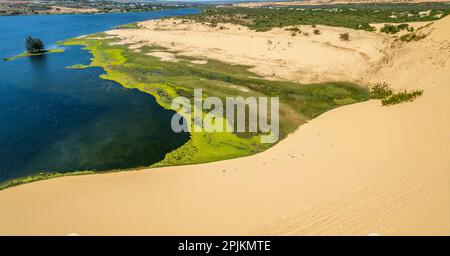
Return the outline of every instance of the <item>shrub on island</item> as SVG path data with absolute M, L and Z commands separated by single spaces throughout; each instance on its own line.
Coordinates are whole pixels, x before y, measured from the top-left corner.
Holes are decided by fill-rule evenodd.
M 45 52 L 45 46 L 43 42 L 39 39 L 37 38 L 33 38 L 30 36 L 28 36 L 25 41 L 25 46 L 27 53 L 33 54 Z

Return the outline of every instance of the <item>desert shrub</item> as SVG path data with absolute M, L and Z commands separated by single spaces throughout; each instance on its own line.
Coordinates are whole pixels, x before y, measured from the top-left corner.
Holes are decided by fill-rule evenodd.
M 375 99 L 384 99 L 392 95 L 393 93 L 392 89 L 390 88 L 389 87 L 387 83 L 379 83 L 377 84 L 371 88 L 370 93 L 372 98 Z
M 404 35 L 403 34 L 400 38 L 401 41 L 406 42 L 417 41 L 422 39 L 426 37 L 426 35 L 424 34 L 419 34 L 412 32 L 413 33 L 408 33 Z
M 314 29 L 313 32 L 315 35 L 320 35 L 321 33 L 319 29 Z
M 403 30 L 406 30 L 411 32 L 415 29 L 411 27 L 410 28 L 408 24 L 404 23 L 403 24 L 395 25 L 389 24 L 385 24 L 380 30 L 380 32 L 391 34 L 395 34 Z
M 301 34 L 302 32 L 299 28 L 295 27 L 291 28 L 284 29 L 287 31 L 291 31 L 291 34 L 290 35 L 294 37 L 295 36 L 298 34 Z
M 381 104 L 385 106 L 397 104 L 405 102 L 410 102 L 412 101 L 423 94 L 423 90 L 416 90 L 409 92 L 405 90 L 404 91 L 393 94 L 387 98 L 383 99 Z
M 291 28 L 287 28 L 284 30 L 288 31 L 297 32 L 301 32 L 301 31 L 298 27 L 295 27 Z
M 340 39 L 340 40 L 344 41 L 348 41 L 350 40 L 349 35 L 349 33 L 345 32 L 347 33 L 341 33 L 339 37 Z
M 405 23 L 397 25 L 397 29 L 401 30 L 405 30 L 409 29 L 409 25 Z
M 387 83 L 379 83 L 377 84 L 371 88 L 370 92 L 372 100 L 373 99 L 380 99 L 382 100 L 382 104 L 383 106 L 387 106 L 401 103 L 403 102 L 412 101 L 419 96 L 423 94 L 423 90 L 416 90 L 409 92 L 405 90 L 400 92 L 394 93 L 392 89 L 390 88 L 389 87 Z
M 385 24 L 380 30 L 380 32 L 387 33 L 389 33 L 394 34 L 398 32 L 396 29 L 396 26 L 389 24 Z

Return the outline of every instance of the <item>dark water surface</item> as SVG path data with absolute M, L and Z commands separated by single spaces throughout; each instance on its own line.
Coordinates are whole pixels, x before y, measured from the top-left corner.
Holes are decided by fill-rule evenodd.
M 64 68 L 76 64 L 89 64 L 91 55 L 78 46 L 66 47 L 64 53 L 55 53 L 3 62 L 3 58 L 12 56 L 24 52 L 24 39 L 28 35 L 42 39 L 48 48 L 54 48 L 56 42 L 73 37 L 103 31 L 117 25 L 166 16 L 179 15 L 198 12 L 194 9 L 181 9 L 142 13 L 102 14 L 94 15 L 49 15 L 0 17 L 0 182 L 10 179 L 43 172 L 67 172 L 81 170 L 103 170 L 147 166 L 162 159 L 165 154 L 185 143 L 188 139 L 188 134 L 171 132 L 170 122 L 173 112 L 161 108 L 150 95 L 135 90 L 125 89 L 115 82 L 103 80 L 98 76 L 104 72 L 101 68 L 71 69 Z

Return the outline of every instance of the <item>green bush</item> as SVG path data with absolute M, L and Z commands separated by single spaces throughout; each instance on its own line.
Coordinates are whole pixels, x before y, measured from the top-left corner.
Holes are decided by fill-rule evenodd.
M 386 106 L 391 105 L 397 104 L 405 102 L 410 102 L 412 101 L 423 94 L 423 90 L 415 90 L 411 92 L 404 90 L 404 91 L 393 94 L 389 97 L 382 100 L 382 105 Z
M 297 34 L 301 34 L 302 32 L 299 28 L 295 27 L 291 28 L 284 29 L 287 31 L 291 31 L 291 36 L 293 36 L 293 37 L 297 35 Z
M 419 96 L 423 94 L 423 90 L 416 90 L 409 92 L 405 90 L 401 92 L 394 93 L 387 83 L 379 83 L 377 84 L 371 88 L 370 92 L 372 100 L 373 99 L 380 99 L 382 100 L 382 104 L 383 106 L 387 106 L 401 103 L 403 102 L 412 101 Z
M 81 175 L 92 174 L 97 173 L 94 171 L 74 171 L 76 172 L 62 173 L 48 173 L 42 172 L 38 174 L 28 176 L 10 180 L 3 182 L 0 183 L 0 190 L 6 189 L 7 188 L 37 181 L 49 179 L 58 177 L 71 176 Z

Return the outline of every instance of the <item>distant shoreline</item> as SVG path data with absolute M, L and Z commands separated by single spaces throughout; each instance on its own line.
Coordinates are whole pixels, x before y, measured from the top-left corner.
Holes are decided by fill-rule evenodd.
M 83 14 L 88 15 L 95 15 L 114 14 L 119 14 L 124 13 L 122 14 L 129 13 L 142 13 L 153 12 L 162 11 L 170 9 L 186 9 L 183 7 L 179 7 L 181 8 L 170 8 L 153 10 L 143 11 L 136 11 L 116 12 L 84 12 L 64 13 L 48 13 L 28 14 L 22 14 L 4 15 L 0 14 L 0 17 L 6 17 L 25 16 L 32 16 L 51 15 L 79 15 Z

